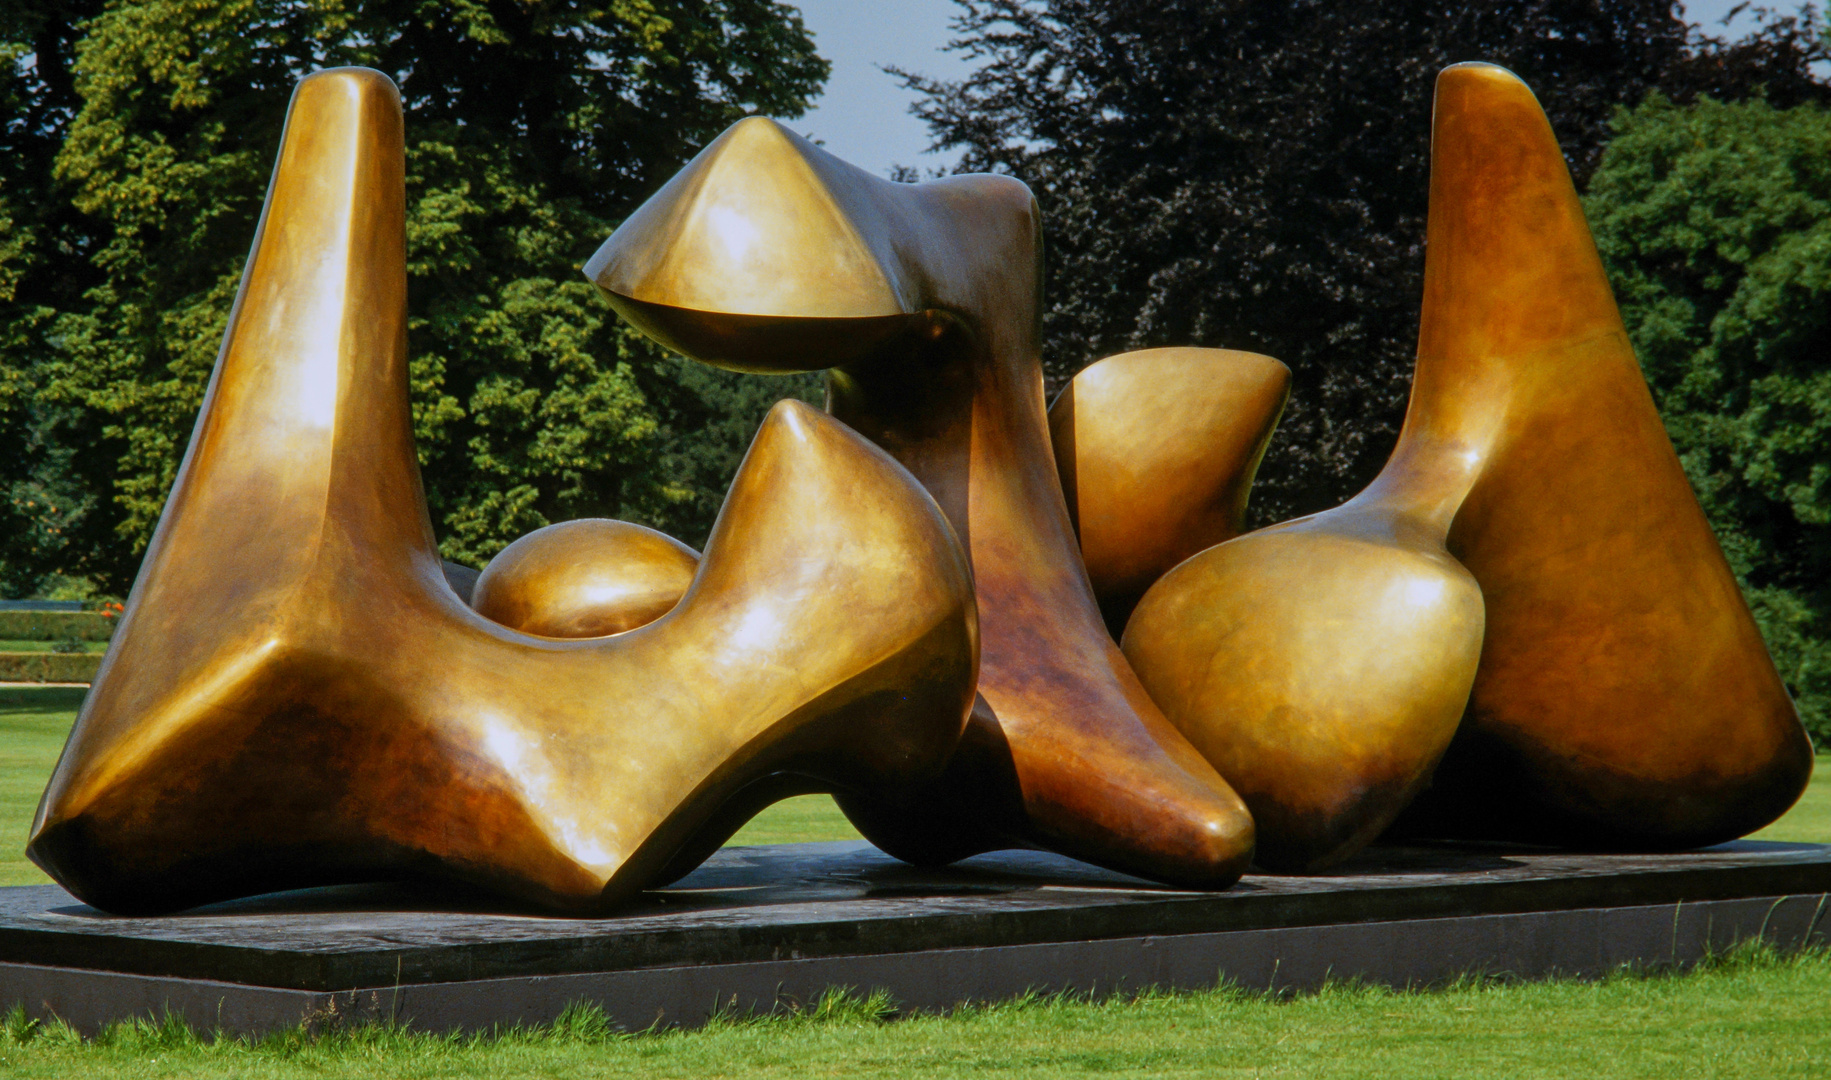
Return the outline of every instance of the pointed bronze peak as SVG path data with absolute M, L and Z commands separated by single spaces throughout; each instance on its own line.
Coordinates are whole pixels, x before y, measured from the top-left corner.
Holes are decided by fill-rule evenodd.
M 1419 377 L 1430 383 L 1439 363 L 1455 371 L 1471 358 L 1512 356 L 1622 330 L 1619 315 L 1563 155 L 1545 114 L 1530 89 L 1508 70 L 1489 64 L 1469 63 L 1448 68 L 1439 76 L 1433 120 L 1431 188 L 1424 303 L 1419 345 Z
M 724 314 L 803 318 L 865 318 L 912 314 L 916 309 L 885 239 L 891 231 L 881 226 L 882 204 L 871 189 L 889 183 L 840 160 L 770 118 L 750 117 L 727 129 L 619 227 L 585 266 L 585 275 L 608 293 L 640 303 Z

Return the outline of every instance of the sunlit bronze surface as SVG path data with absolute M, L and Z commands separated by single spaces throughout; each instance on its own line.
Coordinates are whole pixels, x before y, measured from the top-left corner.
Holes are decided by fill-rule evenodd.
M 1087 571 L 1109 629 L 1117 638 L 1141 595 L 1168 570 L 1190 556 L 1242 533 L 1251 482 L 1288 396 L 1290 372 L 1281 362 L 1259 354 L 1203 348 L 1164 348 L 1108 357 L 1080 371 L 1050 406 L 1049 418 L 1054 454 Z
M 480 576 L 471 600 L 472 607 L 489 619 L 525 633 L 566 638 L 619 634 L 647 624 L 670 611 L 690 587 L 700 563 L 696 551 L 661 532 L 631 523 L 604 519 L 582 519 L 547 526 L 515 541 L 491 560 Z
M 1049 443 L 1038 351 L 1039 221 L 1029 190 L 1006 176 L 964 176 L 907 186 L 872 177 L 761 118 L 743 121 L 722 135 L 622 226 L 586 267 L 622 314 L 663 343 L 709 363 L 751 372 L 828 368 L 830 411 L 900 459 L 932 492 L 969 547 L 978 591 L 982 647 L 980 699 L 960 749 L 943 780 L 910 799 L 843 794 L 840 802 L 869 838 L 895 855 L 922 862 L 945 861 L 996 847 L 1033 843 L 1114 868 L 1167 880 L 1219 886 L 1238 878 L 1252 851 L 1252 824 L 1240 800 L 1150 701 L 1105 629 L 1077 550 Z
M 558 910 L 595 911 L 674 872 L 735 825 L 729 807 L 797 787 L 897 791 L 936 774 L 953 748 L 972 702 L 977 646 L 969 566 L 944 516 L 903 467 L 840 424 L 808 407 L 786 402 L 771 412 L 740 470 L 687 596 L 665 617 L 613 639 L 558 641 L 494 625 L 462 603 L 443 577 L 417 475 L 407 394 L 401 119 L 396 89 L 379 73 L 344 68 L 305 79 L 296 93 L 268 203 L 194 439 L 112 646 L 40 806 L 29 855 L 81 899 L 108 910 L 147 912 L 287 887 L 406 875 L 466 881 Z
M 1356 849 L 1404 807 L 1450 742 L 1467 696 L 1467 717 L 1430 790 L 1403 823 L 1411 833 L 1575 844 L 1694 845 L 1742 835 L 1777 817 L 1799 794 L 1811 765 L 1808 743 L 1661 426 L 1628 344 L 1556 141 L 1529 90 L 1506 71 L 1487 65 L 1458 65 L 1442 75 L 1437 97 L 1425 303 L 1412 405 L 1393 460 L 1370 488 L 1339 509 L 1231 541 L 1175 569 L 1144 597 L 1127 631 L 1124 647 L 1153 695 L 1248 800 L 1260 829 L 1261 862 L 1300 869 L 1323 865 Z
M 1443 518 L 1399 494 L 1406 476 L 1389 471 L 1366 492 L 1338 509 L 1240 537 L 1196 556 L 1173 569 L 1144 595 L 1125 630 L 1124 649 L 1155 700 L 1245 798 L 1259 830 L 1259 864 L 1274 870 L 1316 870 L 1348 856 L 1376 837 L 1409 803 L 1449 744 L 1468 697 L 1482 643 L 1483 605 L 1476 582 L 1443 548 Z
M 1487 602 L 1488 633 L 1464 728 L 1407 827 L 1419 832 L 1587 845 L 1690 846 L 1742 836 L 1781 815 L 1804 789 L 1812 761 L 1807 737 L 1660 423 L 1626 336 L 1557 144 L 1531 92 L 1508 72 L 1488 65 L 1461 65 L 1442 74 L 1436 107 L 1428 257 L 1417 379 L 1405 438 L 1395 456 L 1443 479 L 1416 486 L 1420 496 L 1455 505 L 1448 546 L 1479 581 Z

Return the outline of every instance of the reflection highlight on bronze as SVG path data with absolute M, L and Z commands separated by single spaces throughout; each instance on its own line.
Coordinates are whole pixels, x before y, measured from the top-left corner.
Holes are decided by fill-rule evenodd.
M 1252 823 L 1239 799 L 1152 703 L 1106 631 L 1080 559 L 1049 443 L 1038 346 L 1040 222 L 1028 188 L 1006 176 L 961 176 L 912 185 L 889 182 L 855 169 L 766 119 L 752 118 L 722 134 L 609 238 L 585 269 L 620 313 L 656 339 L 697 359 L 742 371 L 778 371 L 828 367 L 830 411 L 908 466 L 936 498 L 972 554 L 982 634 L 980 697 L 960 749 L 940 782 L 909 798 L 846 793 L 840 803 L 868 837 L 893 854 L 920 862 L 945 861 L 998 847 L 1032 843 L 1121 870 L 1171 881 L 1224 886 L 1244 871 L 1252 849 Z
M 491 560 L 476 583 L 471 606 L 486 618 L 524 633 L 563 638 L 603 636 L 626 632 L 653 621 L 670 611 L 690 587 L 699 566 L 698 552 L 661 532 L 633 523 L 606 519 L 579 519 L 545 527 L 516 540 Z
M 782 403 L 767 418 L 740 470 L 687 595 L 668 615 L 612 639 L 560 641 L 514 632 L 471 611 L 445 582 L 418 479 L 407 393 L 401 112 L 395 87 L 376 71 L 343 69 L 308 77 L 296 91 L 270 196 L 195 436 L 111 648 L 41 803 L 29 855 L 79 898 L 109 911 L 156 911 L 277 889 L 399 876 L 463 881 L 560 911 L 595 912 L 672 872 L 734 825 L 726 807 L 778 789 L 903 791 L 939 772 L 959 737 L 976 679 L 975 613 L 966 558 L 940 510 L 902 466 L 836 421 L 800 404 Z
M 1258 354 L 1220 349 L 1164 348 L 1121 354 L 1098 361 L 1079 372 L 1050 406 L 1049 419 L 1054 455 L 1087 572 L 1109 629 L 1118 638 L 1139 598 L 1164 573 L 1188 557 L 1242 533 L 1252 480 L 1289 394 L 1290 372 L 1280 361 Z

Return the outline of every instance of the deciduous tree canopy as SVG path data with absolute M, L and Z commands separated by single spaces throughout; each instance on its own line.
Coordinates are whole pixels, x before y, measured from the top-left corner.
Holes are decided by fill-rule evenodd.
M 1762 101 L 1726 105 L 1705 98 L 1687 109 L 1656 95 L 1633 112 L 1620 115 L 1585 204 L 1638 354 L 1685 467 L 1751 600 L 1776 660 L 1821 745 L 1831 742 L 1831 163 L 1831 111 L 1809 104 L 1781 111 Z
M 0 409 L 35 452 L 7 465 L 15 529 L 1 557 L 12 589 L 48 571 L 91 574 L 122 590 L 158 517 L 207 381 L 262 200 L 292 85 L 310 70 L 351 63 L 380 68 L 400 83 L 407 112 L 411 342 L 415 418 L 429 500 L 448 556 L 479 563 L 517 535 L 556 519 L 596 514 L 634 518 L 698 539 L 755 419 L 783 385 L 691 371 L 621 328 L 576 268 L 617 221 L 726 124 L 751 111 L 798 116 L 827 73 L 794 9 L 766 0 L 650 0 L 644 3 L 376 0 L 150 0 L 104 5 L 88 0 L 23 0 L 0 24 L 9 59 L 0 89 L 9 160 L 0 169 L 0 288 L 17 290 L 0 319 L 7 359 Z
M 1455 61 L 1486 60 L 1508 66 L 1536 88 L 1582 184 L 1600 155 L 1612 111 L 1664 86 L 1686 100 L 1703 90 L 1737 98 L 1768 91 L 1778 103 L 1826 96 L 1808 65 L 1825 54 L 1815 21 L 1777 20 L 1755 39 L 1734 46 L 1693 36 L 1672 0 L 1508 0 L 1481 4 L 1412 0 L 960 0 L 959 46 L 982 65 L 961 83 L 910 78 L 938 144 L 965 149 L 962 169 L 1007 171 L 1029 182 L 1040 197 L 1051 247 L 1045 326 L 1048 370 L 1057 383 L 1093 359 L 1130 348 L 1197 343 L 1267 352 L 1294 368 L 1292 401 L 1260 475 L 1254 502 L 1261 522 L 1332 506 L 1362 486 L 1383 463 L 1404 407 L 1421 290 L 1430 111 L 1435 74 Z

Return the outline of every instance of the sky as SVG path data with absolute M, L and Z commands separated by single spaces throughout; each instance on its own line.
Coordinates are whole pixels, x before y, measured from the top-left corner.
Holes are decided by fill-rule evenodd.
M 959 153 L 925 154 L 930 139 L 926 125 L 907 111 L 918 95 L 901 88 L 900 81 L 880 69 L 889 64 L 932 77 L 958 79 L 971 70 L 961 57 L 941 50 L 951 36 L 948 23 L 959 9 L 951 0 L 799 0 L 804 22 L 814 35 L 817 51 L 833 64 L 825 92 L 806 116 L 786 122 L 795 130 L 823 142 L 827 150 L 868 171 L 885 175 L 893 165 L 911 166 L 925 173 L 954 164 Z
M 903 89 L 898 79 L 880 70 L 883 65 L 895 66 L 932 77 L 958 80 L 971 69 L 962 57 L 942 50 L 952 35 L 948 23 L 959 9 L 952 0 L 801 0 L 798 5 L 820 53 L 834 65 L 824 94 L 805 117 L 787 122 L 796 130 L 817 139 L 838 156 L 881 176 L 897 164 L 916 168 L 924 174 L 953 165 L 959 152 L 926 153 L 930 138 L 926 125 L 907 111 L 917 95 Z M 1725 31 L 1717 24 L 1737 0 L 1689 0 L 1686 18 L 1717 34 Z M 1728 27 L 1731 35 L 1750 30 L 1754 22 L 1745 15 Z M 1782 11 L 1796 6 L 1784 0 L 1765 0 Z

